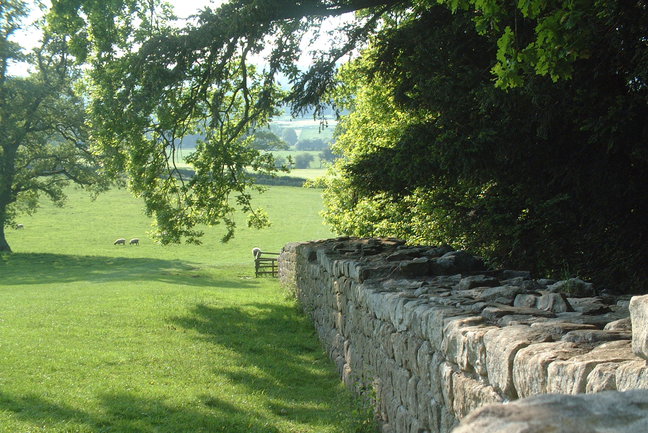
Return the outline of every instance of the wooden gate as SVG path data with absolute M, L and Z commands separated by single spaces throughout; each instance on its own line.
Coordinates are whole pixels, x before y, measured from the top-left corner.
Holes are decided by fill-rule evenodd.
M 254 260 L 255 264 L 255 276 L 258 277 L 262 275 L 269 275 L 274 277 L 278 277 L 278 259 L 279 253 L 265 252 L 259 250 L 255 252 L 255 256 Z

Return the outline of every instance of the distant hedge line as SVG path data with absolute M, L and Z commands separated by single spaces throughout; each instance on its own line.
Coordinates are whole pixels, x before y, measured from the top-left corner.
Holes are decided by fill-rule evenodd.
M 302 187 L 306 181 L 305 178 L 286 176 L 273 176 L 265 174 L 253 173 L 247 173 L 253 178 L 254 178 L 257 184 L 280 186 L 289 186 Z M 194 169 L 186 168 L 178 168 L 177 170 L 182 177 L 189 178 L 193 177 L 195 173 Z

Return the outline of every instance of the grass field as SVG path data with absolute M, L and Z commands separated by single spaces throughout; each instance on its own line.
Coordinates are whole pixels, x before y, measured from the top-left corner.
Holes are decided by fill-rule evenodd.
M 230 244 L 219 244 L 220 229 L 208 230 L 203 246 L 183 245 L 164 247 L 152 243 L 144 235 L 149 223 L 140 210 L 141 204 L 123 191 L 110 191 L 93 203 L 80 192 L 71 191 L 68 208 L 59 209 L 46 205 L 36 215 L 20 219 L 26 228 L 8 233 L 15 254 L 0 256 L 0 432 L 96 433 L 263 432 L 338 433 L 374 431 L 366 411 L 341 387 L 334 368 L 323 352 L 310 324 L 273 278 L 254 278 L 250 249 L 254 246 L 277 251 L 285 242 L 331 236 L 316 216 L 322 204 L 317 190 L 274 187 L 258 201 L 267 207 L 275 225 L 266 231 L 241 230 Z M 115 237 L 141 237 L 141 246 L 113 246 Z

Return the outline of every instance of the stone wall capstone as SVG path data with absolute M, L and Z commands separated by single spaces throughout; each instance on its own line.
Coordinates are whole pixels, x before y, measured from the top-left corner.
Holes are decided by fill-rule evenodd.
M 645 408 L 648 392 L 648 297 L 616 297 L 604 292 L 599 293 L 589 284 L 577 279 L 561 281 L 533 279 L 527 271 L 487 269 L 482 260 L 463 251 L 454 251 L 448 247 L 408 246 L 398 239 L 341 238 L 285 245 L 279 259 L 279 275 L 283 285 L 293 292 L 311 319 L 328 354 L 334 362 L 344 383 L 357 392 L 372 397 L 383 433 L 448 433 L 464 419 L 485 425 L 494 413 L 511 413 L 501 404 L 517 400 L 512 409 L 541 411 L 544 404 L 552 408 L 586 406 L 600 408 L 614 395 L 632 400 L 636 406 Z M 562 395 L 591 394 L 596 403 L 578 398 L 571 406 L 533 397 L 549 393 Z M 524 422 L 524 416 L 512 416 L 508 428 L 491 427 L 483 432 L 512 432 Z M 609 414 L 598 415 L 609 424 L 611 418 L 627 416 L 619 412 L 620 404 L 611 404 Z M 629 426 L 646 425 L 648 413 L 636 414 Z M 457 432 L 482 430 L 471 430 L 462 423 Z M 575 409 L 571 416 L 590 416 Z M 643 390 L 623 396 L 621 391 Z M 629 427 L 614 431 L 637 432 Z

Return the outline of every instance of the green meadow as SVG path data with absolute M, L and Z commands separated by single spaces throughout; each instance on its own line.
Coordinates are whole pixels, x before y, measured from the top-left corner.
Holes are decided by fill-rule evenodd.
M 274 278 L 254 278 L 251 249 L 257 246 L 267 251 L 277 251 L 287 242 L 332 236 L 317 213 L 321 210 L 320 190 L 274 186 L 257 200 L 271 214 L 272 228 L 259 231 L 246 229 L 241 218 L 241 229 L 229 244 L 221 244 L 222 228 L 207 228 L 203 245 L 158 246 L 145 235 L 151 222 L 143 215 L 141 202 L 122 190 L 113 190 L 92 201 L 81 191 L 71 190 L 68 205 L 59 209 L 46 204 L 35 215 L 22 217 L 23 230 L 10 230 L 8 238 L 15 254 L 0 256 L 0 432 L 176 433 L 181 432 L 338 433 L 375 431 L 367 410 L 342 387 L 334 367 L 322 350 L 311 324 Z M 140 246 L 115 246 L 114 239 L 140 237 Z

